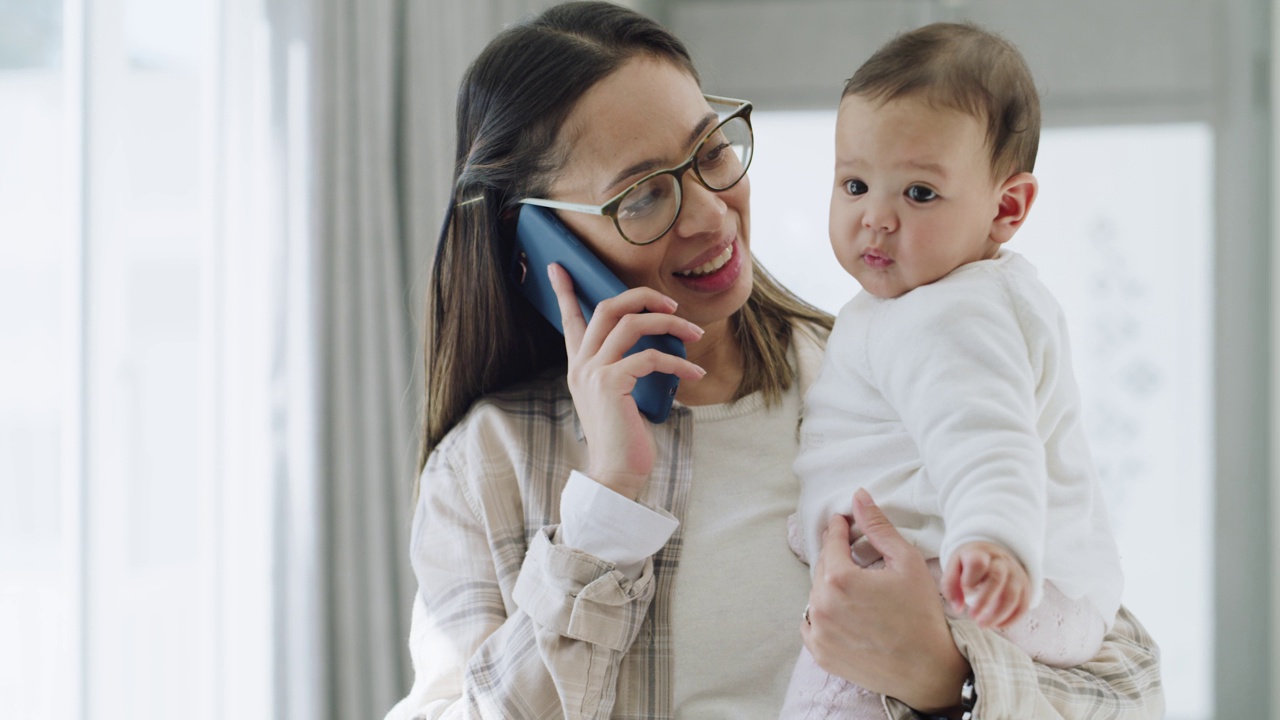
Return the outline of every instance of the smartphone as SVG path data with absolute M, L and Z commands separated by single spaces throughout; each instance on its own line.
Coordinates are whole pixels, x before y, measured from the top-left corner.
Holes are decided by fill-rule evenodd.
M 510 277 L 516 287 L 562 335 L 563 329 L 558 301 L 547 274 L 547 266 L 553 262 L 561 265 L 570 276 L 585 319 L 589 321 L 597 304 L 626 290 L 626 286 L 547 208 L 522 203 L 516 219 Z M 674 375 L 655 372 L 638 379 L 632 394 L 641 413 L 652 423 L 663 423 L 668 416 L 680 380 Z M 651 348 L 683 358 L 687 356 L 684 343 L 676 337 L 668 335 L 642 337 L 625 355 L 629 355 Z

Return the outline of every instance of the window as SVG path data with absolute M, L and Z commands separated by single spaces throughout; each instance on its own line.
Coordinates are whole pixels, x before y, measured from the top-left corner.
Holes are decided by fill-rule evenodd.
M 0 718 L 266 718 L 273 708 L 272 511 L 270 404 L 270 301 L 264 298 L 279 237 L 270 234 L 271 217 L 245 202 L 228 212 L 228 193 L 251 191 L 265 198 L 273 181 L 269 97 L 262 81 L 269 51 L 262 8 L 237 3 L 234 14 L 218 0 L 18 0 L 0 4 L 0 272 L 0 356 L 4 356 L 5 382 L 0 383 L 0 643 Z
M 64 93 L 62 6 L 56 1 L 20 0 L 0 5 L 0 108 L 0 228 L 0 356 L 4 356 L 4 379 L 0 384 L 0 638 L 0 717 L 67 717 L 75 710 L 74 694 L 64 692 L 67 677 L 76 677 L 78 619 L 76 557 L 79 551 L 75 449 L 78 442 L 78 342 L 75 331 L 79 316 L 78 248 L 73 243 L 74 224 L 68 221 L 71 158 L 65 151 L 73 112 Z
M 210 500 L 200 481 L 213 477 L 201 468 L 208 459 L 200 398 L 204 362 L 200 342 L 209 329 L 202 309 L 208 266 L 201 262 L 203 231 L 207 227 L 205 150 L 213 128 L 203 99 L 212 75 L 208 29 L 202 25 L 197 1 L 118 0 L 89 6 L 90 62 L 87 74 L 86 380 L 85 567 L 85 690 L 89 716 L 155 718 L 183 716 L 194 698 L 204 697 L 205 673 L 191 671 L 208 663 L 213 647 L 207 631 L 218 619 L 206 597 L 213 593 L 214 553 L 208 542 Z

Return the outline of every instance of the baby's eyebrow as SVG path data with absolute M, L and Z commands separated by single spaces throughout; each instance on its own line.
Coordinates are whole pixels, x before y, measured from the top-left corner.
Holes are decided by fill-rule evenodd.
M 933 173 L 941 176 L 945 176 L 946 172 L 942 165 L 936 163 L 916 161 L 909 161 L 905 164 L 911 168 Z

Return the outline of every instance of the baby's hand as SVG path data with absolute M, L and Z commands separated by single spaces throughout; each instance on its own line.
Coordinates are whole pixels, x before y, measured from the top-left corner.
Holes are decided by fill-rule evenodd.
M 958 614 L 967 610 L 970 617 L 982 628 L 1005 627 L 1025 613 L 1029 606 L 1032 595 L 1028 574 L 1018 559 L 1002 546 L 990 542 L 976 541 L 961 546 L 949 561 L 941 585 L 944 596 Z

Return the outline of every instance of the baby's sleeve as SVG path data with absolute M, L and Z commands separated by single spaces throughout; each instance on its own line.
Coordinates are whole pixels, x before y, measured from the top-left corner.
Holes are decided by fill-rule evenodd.
M 1044 442 L 1038 430 L 1037 384 L 1040 371 L 1032 349 L 1038 342 L 1029 336 L 1016 299 L 997 278 L 970 277 L 965 282 L 943 283 L 922 287 L 888 304 L 872 319 L 867 348 L 868 372 L 895 410 L 918 447 L 947 529 L 940 554 L 944 565 L 956 548 L 968 542 L 982 540 L 1005 546 L 1022 561 L 1036 590 L 1035 603 L 1044 580 L 1043 564 L 1047 484 Z

